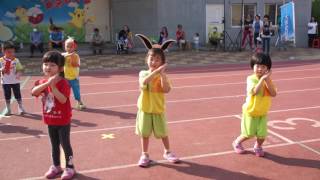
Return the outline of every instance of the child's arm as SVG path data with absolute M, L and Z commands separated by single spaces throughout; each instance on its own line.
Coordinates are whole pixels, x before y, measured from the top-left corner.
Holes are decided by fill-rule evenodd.
M 80 67 L 80 58 L 78 54 L 74 54 L 72 55 L 71 56 L 71 65 L 74 67 Z
M 252 95 L 254 95 L 258 94 L 258 93 L 261 89 L 262 88 L 264 83 L 266 79 L 270 77 L 271 73 L 271 69 L 270 71 L 264 74 L 259 80 L 259 81 L 255 87 L 254 87 L 252 91 Z
M 141 82 L 142 82 L 142 85 L 147 85 L 153 78 L 158 72 L 156 70 L 154 71 L 145 77 L 143 78 Z
M 169 93 L 171 89 L 171 87 L 167 77 L 165 73 L 165 69 L 166 65 L 160 72 L 161 78 L 161 85 L 163 89 L 164 93 Z
M 49 86 L 49 82 L 45 82 L 45 83 L 37 85 L 34 86 L 31 91 L 32 96 L 36 96 L 37 97 Z
M 21 75 L 22 76 L 24 68 L 23 67 L 19 60 L 17 60 L 16 69 L 16 78 L 19 79 L 20 79 Z
M 265 79 L 266 84 L 266 88 L 267 88 L 270 94 L 270 96 L 274 97 L 278 94 L 277 93 L 276 89 L 272 82 L 270 78 L 270 75 L 269 77 Z
M 64 95 L 64 94 L 61 93 L 56 87 L 57 86 L 52 86 L 52 92 L 58 101 L 62 104 L 66 103 L 67 99 Z
M 60 79 L 62 77 L 59 77 L 59 74 L 56 75 L 52 77 L 48 79 L 50 80 L 47 82 L 51 83 L 49 84 L 51 88 L 53 94 L 56 99 L 62 104 L 66 103 L 67 99 L 68 98 L 57 89 L 56 84 Z
M 142 81 L 142 85 L 146 85 L 152 80 L 155 75 L 159 73 L 162 69 L 166 67 L 167 64 L 165 64 L 161 66 L 145 77 L 144 78 Z

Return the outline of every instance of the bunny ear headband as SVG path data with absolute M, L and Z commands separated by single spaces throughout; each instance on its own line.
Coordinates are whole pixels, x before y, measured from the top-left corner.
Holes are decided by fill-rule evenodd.
M 170 39 L 165 41 L 165 42 L 162 43 L 162 45 L 156 44 L 152 45 L 152 43 L 149 38 L 142 34 L 136 34 L 135 36 L 139 38 L 148 50 L 154 48 L 158 48 L 164 51 L 165 50 L 166 50 L 171 43 L 175 42 L 175 40 Z

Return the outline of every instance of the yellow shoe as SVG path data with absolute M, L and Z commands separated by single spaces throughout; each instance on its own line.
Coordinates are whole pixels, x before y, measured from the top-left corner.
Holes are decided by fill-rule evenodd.
M 86 108 L 87 107 L 83 104 L 81 104 L 79 105 L 81 110 Z
M 77 103 L 76 108 L 76 109 L 81 110 L 85 109 L 87 107 L 83 104 Z

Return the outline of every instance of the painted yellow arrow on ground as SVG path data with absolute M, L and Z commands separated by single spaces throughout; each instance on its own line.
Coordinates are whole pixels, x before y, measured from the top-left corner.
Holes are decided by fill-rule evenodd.
M 114 139 L 114 137 L 115 139 L 114 134 L 101 134 L 103 140 L 104 139 Z

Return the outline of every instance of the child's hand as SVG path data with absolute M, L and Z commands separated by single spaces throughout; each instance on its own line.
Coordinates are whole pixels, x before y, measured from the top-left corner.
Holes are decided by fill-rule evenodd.
M 270 76 L 271 76 L 272 72 L 271 70 L 268 71 L 261 77 L 265 80 L 269 80 Z
M 156 70 L 161 74 L 163 74 L 165 72 L 167 65 L 167 63 L 166 63 L 162 65 Z
M 75 55 L 71 55 L 70 62 L 71 66 L 75 67 L 79 67 L 79 64 L 78 59 Z
M 48 79 L 48 82 L 51 88 L 55 88 L 56 87 L 56 83 L 58 82 L 60 78 L 59 74 L 57 74 L 53 76 Z

